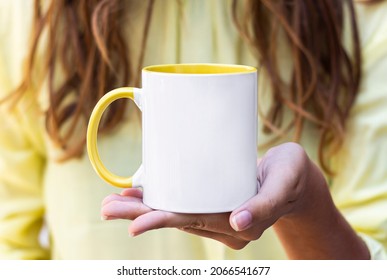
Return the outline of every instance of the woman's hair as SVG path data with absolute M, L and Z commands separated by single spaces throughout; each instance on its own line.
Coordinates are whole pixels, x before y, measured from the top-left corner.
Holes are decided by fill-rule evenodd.
M 299 141 L 304 122 L 310 120 L 322 131 L 319 142 L 320 160 L 323 168 L 327 171 L 328 167 L 323 151 L 327 147 L 337 147 L 343 142 L 345 123 L 359 87 L 360 75 L 360 56 L 359 41 L 353 5 L 351 0 L 247 0 L 246 11 L 241 19 L 236 12 L 241 1 L 233 0 L 234 19 L 241 33 L 257 53 L 260 65 L 266 70 L 270 78 L 273 96 L 273 102 L 268 113 L 261 118 L 265 125 L 265 131 L 281 137 L 294 127 L 294 139 Z M 27 89 L 36 86 L 34 70 L 41 43 L 44 39 L 43 76 L 48 80 L 49 106 L 46 112 L 46 127 L 49 135 L 63 150 L 63 159 L 71 158 L 82 154 L 85 145 L 86 125 L 92 110 L 98 100 L 108 91 L 116 87 L 130 84 L 138 85 L 140 69 L 133 69 L 136 64 L 141 68 L 154 0 L 149 0 L 146 19 L 143 29 L 142 52 L 137 62 L 132 62 L 129 57 L 123 22 L 127 13 L 131 11 L 131 1 L 107 0 L 87 0 L 82 1 L 62 0 L 51 1 L 48 6 L 43 8 L 40 0 L 35 0 L 35 8 L 31 46 L 26 62 L 24 80 L 13 95 L 20 98 Z M 290 81 L 284 81 L 280 74 L 277 52 L 278 34 L 285 34 L 292 61 L 291 76 Z M 125 106 L 123 102 L 115 102 L 108 110 L 100 126 L 102 131 L 107 131 L 116 126 L 123 117 Z M 345 14 L 348 15 L 351 28 L 353 50 L 345 49 L 342 38 Z M 288 127 L 282 127 L 285 107 L 293 112 L 293 119 Z M 81 136 L 76 129 L 82 127 Z M 59 71 L 61 76 L 59 82 L 57 76 Z M 73 137 L 77 141 L 70 141 Z
M 260 109 L 261 119 L 264 123 L 264 131 L 268 133 L 274 133 L 273 142 L 286 135 L 290 131 L 294 131 L 294 141 L 299 141 L 305 121 L 309 121 L 315 124 L 320 132 L 318 156 L 320 164 L 327 173 L 333 174 L 328 164 L 329 157 L 340 147 L 343 142 L 345 131 L 345 124 L 359 88 L 361 73 L 361 59 L 359 38 L 354 8 L 352 0 L 262 0 L 258 1 L 250 0 L 242 16 L 237 15 L 237 1 L 233 0 L 233 16 L 238 28 L 255 51 L 261 65 L 269 75 L 273 101 L 267 113 L 263 114 Z M 289 51 L 291 62 L 290 80 L 285 80 L 280 74 L 280 66 L 278 52 L 278 45 L 285 42 Z M 343 35 L 344 23 L 349 25 L 352 49 L 347 50 L 343 42 Z M 293 115 L 291 121 L 284 125 L 284 108 L 290 109 Z
M 45 119 L 46 129 L 53 142 L 62 149 L 63 153 L 58 160 L 63 160 L 82 155 L 84 150 L 87 124 L 93 108 L 97 102 L 105 93 L 114 88 L 129 84 L 139 86 L 140 72 L 154 0 L 149 1 L 145 25 L 143 27 L 143 39 L 140 43 L 142 51 L 137 61 L 131 61 L 128 52 L 129 46 L 124 35 L 125 18 L 132 8 L 131 1 L 107 0 L 84 0 L 80 1 L 64 0 L 47 1 L 35 0 L 31 42 L 30 48 L 26 61 L 24 76 L 21 85 L 10 95 L 17 101 L 27 90 L 31 89 L 36 92 L 42 84 L 36 84 L 45 78 L 48 82 L 49 106 L 45 113 Z M 100 132 L 108 131 L 115 127 L 123 118 L 125 110 L 125 102 L 117 101 L 110 105 L 100 124 Z M 39 58 L 39 63 L 43 62 L 38 71 L 36 62 Z M 133 69 L 137 64 L 140 69 Z

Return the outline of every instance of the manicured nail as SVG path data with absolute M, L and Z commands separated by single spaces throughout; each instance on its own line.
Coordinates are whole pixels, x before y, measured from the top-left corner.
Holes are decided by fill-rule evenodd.
M 250 212 L 246 210 L 243 210 L 232 217 L 231 222 L 232 227 L 237 231 L 241 231 L 248 228 L 251 225 L 252 221 L 252 216 Z

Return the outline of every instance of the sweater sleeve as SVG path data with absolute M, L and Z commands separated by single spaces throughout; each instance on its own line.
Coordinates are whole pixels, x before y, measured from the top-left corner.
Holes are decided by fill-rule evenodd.
M 42 174 L 44 167 L 44 157 L 36 150 L 26 134 L 20 119 L 16 113 L 6 114 L 2 111 L 2 117 L 0 121 L 0 129 L 1 133 L 0 138 L 0 259 L 44 259 L 48 257 L 47 252 L 40 246 L 39 239 L 39 234 L 42 226 L 44 210 L 42 192 Z
M 42 179 L 45 163 L 44 143 L 39 124 L 39 114 L 33 98 L 24 98 L 11 110 L 8 102 L 0 102 L 0 239 L 0 259 L 48 259 L 48 252 L 40 245 L 39 236 L 43 222 L 44 211 L 42 191 Z M 10 93 L 20 81 L 21 77 L 22 61 L 25 55 L 28 44 L 28 37 L 33 1 L 0 1 L 0 55 L 0 100 Z

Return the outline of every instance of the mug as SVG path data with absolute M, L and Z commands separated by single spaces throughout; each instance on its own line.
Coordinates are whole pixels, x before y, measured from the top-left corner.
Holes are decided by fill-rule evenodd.
M 119 187 L 143 187 L 143 203 L 154 209 L 183 213 L 215 213 L 232 211 L 257 193 L 257 179 L 256 172 L 257 152 L 256 148 L 257 136 L 257 71 L 254 67 L 238 65 L 206 64 L 174 64 L 149 66 L 142 69 L 142 88 L 125 87 L 112 90 L 102 97 L 95 107 L 90 118 L 87 134 L 87 150 L 92 165 L 99 176 L 109 184 Z M 97 134 L 99 122 L 104 111 L 112 102 L 121 98 L 128 98 L 134 101 L 142 112 L 142 164 L 132 177 L 121 177 L 110 172 L 100 160 L 97 145 Z

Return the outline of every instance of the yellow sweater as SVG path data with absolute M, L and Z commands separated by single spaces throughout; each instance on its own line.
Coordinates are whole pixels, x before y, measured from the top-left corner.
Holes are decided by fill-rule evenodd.
M 1 105 L 0 134 L 0 259 L 37 259 L 42 258 L 65 259 L 282 259 L 287 257 L 272 230 L 267 230 L 260 240 L 253 242 L 242 251 L 234 251 L 215 241 L 200 238 L 171 229 L 156 230 L 135 238 L 128 237 L 127 231 L 128 221 L 100 221 L 100 203 L 105 196 L 117 190 L 105 184 L 93 171 L 86 155 L 82 158 L 59 163 L 54 160 L 57 151 L 48 138 L 44 128 L 44 120 L 41 110 L 47 106 L 47 92 L 43 86 L 37 100 L 27 93 L 26 99 L 10 114 Z M 387 86 L 385 80 L 387 69 L 387 1 L 371 6 L 357 5 L 364 62 L 364 78 L 360 92 L 348 123 L 348 136 L 341 152 L 332 162 L 339 172 L 331 184 L 332 194 L 337 205 L 355 229 L 366 241 L 374 258 L 386 258 L 387 236 Z M 144 62 L 145 65 L 169 63 L 207 62 L 222 63 L 257 64 L 239 37 L 230 17 L 230 0 L 181 0 L 156 1 Z M 4 95 L 17 85 L 21 78 L 21 65 L 27 49 L 32 16 L 33 0 L 0 1 L 0 97 Z M 116 173 L 129 175 L 135 171 L 141 161 L 141 125 L 133 107 L 129 107 L 128 118 L 111 135 L 100 138 L 99 147 L 103 161 Z M 138 1 L 138 7 L 131 17 L 128 26 L 140 26 L 137 30 L 128 33 L 132 53 L 135 58 L 139 52 L 146 1 Z M 301 141 L 312 159 L 316 159 L 316 132 L 308 125 Z M 263 72 L 259 82 L 260 107 L 268 103 L 266 80 Z M 267 136 L 259 134 L 259 142 L 267 141 Z M 49 237 L 49 243 L 44 238 L 46 231 Z

